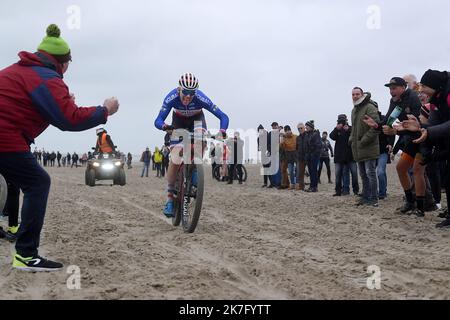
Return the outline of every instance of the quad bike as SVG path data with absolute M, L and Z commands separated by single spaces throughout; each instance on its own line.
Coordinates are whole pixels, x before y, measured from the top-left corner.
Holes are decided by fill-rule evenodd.
M 87 186 L 95 187 L 96 181 L 103 180 L 113 180 L 113 185 L 126 186 L 126 176 L 124 168 L 125 164 L 121 159 L 117 159 L 116 154 L 102 153 L 97 153 L 99 154 L 94 154 L 94 158 L 89 160 L 88 161 L 85 174 L 85 182 Z

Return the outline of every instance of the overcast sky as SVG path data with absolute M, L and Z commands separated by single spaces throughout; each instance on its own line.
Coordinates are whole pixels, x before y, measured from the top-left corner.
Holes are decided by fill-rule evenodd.
M 448 16 L 450 5 L 448 1 L 346 1 L 230 0 L 98 1 L 20 1 L 0 0 L 0 69 L 17 61 L 17 53 L 22 50 L 35 51 L 44 35 L 47 24 L 58 23 L 62 30 L 62 36 L 71 46 L 73 61 L 65 79 L 80 106 L 100 105 L 109 96 L 118 96 L 121 104 L 120 112 L 110 118 L 106 127 L 121 150 L 138 154 L 145 148 L 162 144 L 163 133 L 154 128 L 154 122 L 166 94 L 176 87 L 179 76 L 185 72 L 192 72 L 199 78 L 201 90 L 229 116 L 231 129 L 256 129 L 260 123 L 267 128 L 273 120 L 295 127 L 298 122 L 314 119 L 319 130 L 332 130 L 340 113 L 352 113 L 351 90 L 356 85 L 372 93 L 382 112 L 387 110 L 390 92 L 383 86 L 391 77 L 414 73 L 419 78 L 428 68 L 450 70 L 450 32 Z M 82 133 L 67 133 L 50 128 L 35 141 L 40 149 L 84 152 L 95 144 L 95 130 Z M 67 11 L 72 4 L 81 10 L 80 20 Z M 218 128 L 219 121 L 207 114 L 209 128 Z M 79 22 L 80 30 L 72 27 Z

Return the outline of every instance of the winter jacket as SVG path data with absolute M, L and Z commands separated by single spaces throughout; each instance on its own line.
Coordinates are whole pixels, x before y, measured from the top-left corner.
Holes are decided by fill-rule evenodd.
M 431 102 L 431 110 L 428 128 L 427 127 L 429 140 L 446 139 L 448 142 L 450 135 L 450 73 L 448 73 L 448 81 L 445 89 L 439 96 L 432 99 Z
M 144 162 L 146 164 L 150 163 L 151 159 L 152 159 L 152 155 L 150 151 L 144 151 L 141 157 L 140 162 Z
M 335 128 L 330 134 L 330 138 L 335 141 L 334 160 L 335 163 L 343 164 L 344 163 L 349 163 L 353 161 L 353 156 L 351 146 L 349 143 L 349 141 L 352 129 L 349 125 L 349 130 L 339 129 Z
M 436 97 L 432 98 L 431 103 L 431 108 L 430 117 L 427 125 L 423 126 L 428 130 L 428 138 L 426 142 L 421 145 L 421 151 L 425 158 L 430 158 L 434 146 L 434 153 L 433 151 L 434 160 L 445 160 L 450 161 L 450 138 L 449 140 L 450 132 L 450 74 L 449 72 L 448 82 L 443 92 Z
M 318 130 L 315 130 L 311 131 L 307 131 L 305 134 L 305 151 L 306 149 L 305 157 L 312 156 L 320 156 L 322 147 L 322 144 L 320 134 Z
M 285 135 L 282 141 L 280 146 L 283 151 L 284 155 L 284 160 L 288 162 L 289 163 L 295 163 L 297 160 L 297 135 L 293 134 L 288 135 Z
M 334 156 L 333 151 L 333 149 L 328 139 L 324 140 L 322 139 L 321 141 L 322 145 L 320 158 L 325 159 L 330 158 L 330 154 L 329 151 L 331 151 L 331 155 L 332 157 Z
M 0 152 L 30 152 L 30 145 L 50 124 L 64 131 L 83 131 L 106 123 L 108 115 L 107 109 L 102 107 L 78 108 L 74 102 L 64 81 L 61 66 L 53 57 L 43 52 L 35 53 L 19 52 L 20 62 L 0 71 Z
M 408 88 L 401 96 L 399 101 L 395 101 L 391 98 L 389 109 L 386 115 L 385 120 L 382 124 L 386 124 L 391 114 L 397 106 L 401 106 L 402 111 L 398 119 L 400 121 L 408 120 L 408 115 L 413 115 L 419 119 L 420 111 L 422 105 L 418 96 L 416 92 Z M 404 149 L 405 146 L 417 137 L 417 134 L 406 131 L 399 133 L 400 137 L 394 147 L 394 155 L 400 150 Z M 381 125 L 379 130 L 382 130 Z
M 154 161 L 157 165 L 158 164 L 162 163 L 163 159 L 163 155 L 162 154 L 158 148 L 156 148 L 154 152 Z
M 366 115 L 378 122 L 379 120 L 378 110 L 376 104 L 371 99 L 371 93 L 366 93 L 361 100 L 356 103 L 352 111 L 352 129 L 350 139 L 352 149 L 353 157 L 356 162 L 360 162 L 378 159 L 380 153 L 379 146 L 379 132 L 375 129 L 373 129 L 363 122 Z
M 296 148 L 297 156 L 297 160 L 300 161 L 306 161 L 306 134 L 304 133 L 297 136 Z

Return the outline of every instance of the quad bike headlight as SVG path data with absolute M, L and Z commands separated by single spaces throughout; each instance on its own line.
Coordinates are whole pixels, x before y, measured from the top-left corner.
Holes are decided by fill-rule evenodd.
M 96 162 L 94 162 L 93 165 L 95 167 L 100 167 L 100 163 Z
M 107 170 L 112 170 L 114 167 L 112 163 L 105 163 L 107 164 L 103 164 L 102 169 Z
M 115 161 L 115 166 L 121 166 L 122 164 L 122 162 L 118 161 L 116 163 Z

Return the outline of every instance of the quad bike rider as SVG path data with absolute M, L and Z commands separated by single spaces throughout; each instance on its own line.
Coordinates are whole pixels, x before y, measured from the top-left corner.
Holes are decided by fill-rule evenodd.
M 100 154 L 106 154 L 115 155 L 116 153 L 116 147 L 112 141 L 110 135 L 108 135 L 106 130 L 103 128 L 99 128 L 101 129 L 97 129 L 96 134 L 97 132 L 97 141 L 95 149 L 95 153 Z

